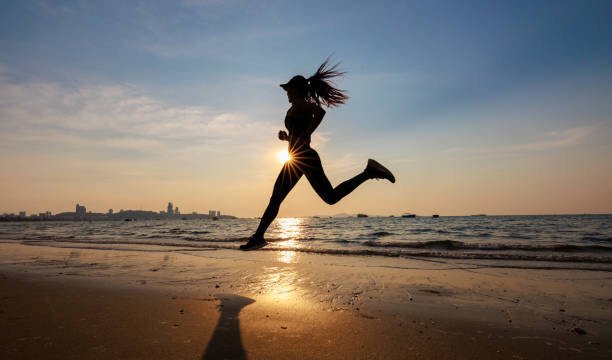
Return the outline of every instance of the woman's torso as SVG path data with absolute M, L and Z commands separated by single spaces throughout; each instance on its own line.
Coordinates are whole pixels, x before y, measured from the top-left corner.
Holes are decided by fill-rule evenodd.
M 285 121 L 285 126 L 289 133 L 289 147 L 290 151 L 298 149 L 310 148 L 311 136 L 310 129 L 312 114 L 306 111 L 298 111 L 293 105 L 286 114 Z

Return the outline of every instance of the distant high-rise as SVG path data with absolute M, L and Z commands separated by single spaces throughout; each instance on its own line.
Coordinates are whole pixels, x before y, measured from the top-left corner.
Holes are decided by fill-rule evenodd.
M 169 202 L 167 206 L 167 214 L 169 215 L 173 215 L 174 213 L 173 207 L 173 203 L 171 202 Z
M 19 213 L 19 217 L 21 218 L 25 218 L 26 216 L 26 212 L 24 211 L 20 211 Z
M 112 208 L 108 210 L 108 215 L 113 215 L 113 209 Z
M 180 215 L 180 212 L 178 207 L 175 207 L 174 212 L 175 215 Z
M 217 217 L 220 217 L 221 216 L 221 212 L 219 211 L 217 211 L 216 214 Z
M 87 207 L 76 204 L 75 214 L 77 218 L 82 218 L 86 216 L 86 208 Z

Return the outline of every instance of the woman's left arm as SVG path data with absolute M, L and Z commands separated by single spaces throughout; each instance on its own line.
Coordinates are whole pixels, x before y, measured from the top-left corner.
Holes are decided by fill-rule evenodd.
M 320 124 L 326 112 L 321 106 L 316 104 L 312 104 L 312 122 L 309 131 L 312 134 Z

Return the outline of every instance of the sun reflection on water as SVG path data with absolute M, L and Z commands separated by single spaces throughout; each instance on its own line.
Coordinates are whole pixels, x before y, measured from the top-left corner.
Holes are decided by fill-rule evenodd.
M 303 219 L 299 218 L 278 218 L 277 221 L 277 230 L 281 239 L 294 239 L 302 233 L 301 228 Z
M 279 218 L 277 221 L 277 226 L 278 238 L 283 239 L 277 243 L 283 250 L 279 252 L 278 259 L 281 262 L 289 264 L 297 262 L 297 252 L 290 249 L 297 249 L 301 247 L 297 239 L 302 235 L 302 227 L 303 219 L 297 218 Z

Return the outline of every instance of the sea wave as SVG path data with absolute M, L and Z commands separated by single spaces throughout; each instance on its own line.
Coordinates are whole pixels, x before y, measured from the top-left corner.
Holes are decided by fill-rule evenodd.
M 597 242 L 612 242 L 612 237 L 598 236 L 585 236 L 581 239 L 588 241 Z
M 601 245 L 571 245 L 567 244 L 555 245 L 507 244 L 483 244 L 465 243 L 460 241 L 450 240 L 434 240 L 436 241 L 414 242 L 388 242 L 366 241 L 362 244 L 369 247 L 395 248 L 432 249 L 459 250 L 495 250 L 504 251 L 502 250 L 533 251 L 564 252 L 612 252 L 612 247 Z
M 365 236 L 370 237 L 383 237 L 387 236 L 394 235 L 394 233 L 386 231 L 377 231 L 365 235 Z
M 532 252 L 503 252 L 469 251 L 457 251 L 453 246 L 461 246 L 457 244 L 451 244 L 445 241 L 438 241 L 436 245 L 430 244 L 426 246 L 439 246 L 431 248 L 424 247 L 400 248 L 383 247 L 365 248 L 321 248 L 285 246 L 282 241 L 272 241 L 271 245 L 261 250 L 268 251 L 290 250 L 298 252 L 333 255 L 376 256 L 415 258 L 433 258 L 512 261 L 514 260 L 527 261 L 565 262 L 612 264 L 612 256 L 590 253 L 548 252 L 544 253 Z M 185 242 L 119 241 L 111 240 L 99 241 L 71 239 L 58 239 L 54 240 L 35 240 L 21 242 L 27 245 L 35 245 L 68 247 L 79 244 L 79 248 L 86 247 L 96 248 L 96 246 L 129 245 L 159 246 L 168 247 L 170 252 L 176 249 L 192 249 L 196 250 L 213 249 L 237 249 L 244 239 L 225 239 L 229 241 L 199 242 L 183 241 Z M 611 247 L 606 247 L 606 251 L 612 251 Z M 123 246 L 120 250 L 126 250 Z

